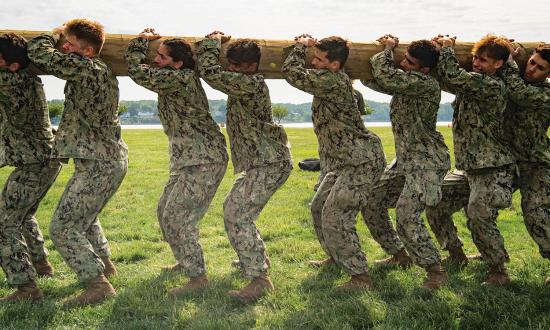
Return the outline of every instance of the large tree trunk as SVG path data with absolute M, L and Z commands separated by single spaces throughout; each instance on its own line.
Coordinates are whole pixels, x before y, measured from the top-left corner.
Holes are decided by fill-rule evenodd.
M 278 79 L 283 78 L 281 71 L 281 65 L 288 52 L 287 48 L 295 43 L 289 40 L 273 40 L 255 39 L 262 46 L 262 56 L 259 70 L 267 79 Z M 350 55 L 345 67 L 347 73 L 354 79 L 367 79 L 372 78 L 369 58 L 378 52 L 382 50 L 382 46 L 375 42 L 368 43 L 351 43 Z M 136 35 L 112 34 L 107 34 L 105 44 L 100 55 L 112 69 L 115 74 L 121 76 L 127 75 L 127 69 L 124 57 L 128 43 Z M 455 47 L 455 51 L 463 67 L 469 70 L 471 69 L 471 54 L 472 42 L 458 42 Z M 521 54 L 517 60 L 520 67 L 524 66 L 527 59 L 539 42 L 523 42 L 519 44 L 527 50 Z M 30 39 L 42 33 L 41 31 L 0 30 L 0 33 L 13 32 Z M 395 52 L 395 59 L 397 64 L 401 60 L 409 42 L 401 42 Z M 148 57 L 151 62 L 154 57 L 155 51 L 162 40 L 170 37 L 164 37 L 159 40 L 151 42 Z M 195 42 L 203 38 L 193 37 L 181 37 L 194 46 Z M 313 52 L 309 51 L 307 63 L 309 63 Z M 222 56 L 222 65 L 226 64 L 225 57 Z M 61 42 L 56 46 L 61 47 Z M 225 44 L 223 49 L 227 48 Z

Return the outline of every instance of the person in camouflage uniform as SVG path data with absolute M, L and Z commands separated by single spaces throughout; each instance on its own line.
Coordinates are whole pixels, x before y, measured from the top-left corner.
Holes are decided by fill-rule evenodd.
M 317 266 L 335 263 L 351 276 L 350 280 L 340 287 L 349 289 L 372 288 L 372 282 L 368 274 L 367 258 L 361 248 L 355 227 L 356 215 L 365 204 L 368 193 L 378 181 L 386 164 L 380 140 L 375 134 L 366 129 L 358 111 L 351 80 L 342 70 L 349 53 L 347 42 L 339 37 L 330 37 L 317 41 L 309 35 L 302 35 L 295 38 L 296 43 L 291 50 L 282 67 L 286 80 L 295 87 L 313 95 L 312 118 L 319 145 L 319 154 L 322 168 L 327 172 L 311 203 L 314 228 L 321 246 L 329 258 L 322 261 L 315 261 L 311 264 Z M 315 46 L 315 56 L 312 62 L 314 69 L 305 69 L 306 48 Z
M 44 242 L 35 214 L 40 202 L 50 188 L 61 169 L 61 163 L 49 160 L 54 138 L 51 127 L 48 109 L 41 80 L 26 69 L 30 62 L 27 56 L 27 41 L 16 34 L 0 34 L 0 166 L 14 166 L 15 168 L 8 178 L 0 196 L 0 264 L 6 275 L 9 284 L 17 288 L 15 292 L 0 300 L 4 302 L 28 299 L 36 300 L 42 298 L 42 292 L 37 286 L 35 280 L 37 273 L 51 276 L 53 270 L 47 259 L 47 251 L 44 246 Z
M 239 258 L 239 262 L 246 276 L 252 278 L 251 282 L 241 290 L 229 291 L 229 295 L 246 303 L 256 299 L 266 290 L 274 289 L 267 272 L 269 264 L 265 251 L 265 247 L 255 223 L 261 211 L 274 193 L 289 177 L 292 167 L 291 157 L 286 133 L 282 127 L 273 123 L 269 91 L 262 75 L 257 73 L 261 55 L 261 51 L 256 42 L 249 40 L 240 40 L 228 46 L 226 56 L 229 62 L 228 71 L 223 71 L 219 60 L 221 45 L 231 38 L 216 30 L 198 43 L 198 66 L 200 75 L 210 86 L 227 94 L 227 130 L 230 142 L 231 156 L 235 172 L 240 174 L 224 202 L 224 223 L 229 239 Z
M 56 208 L 50 228 L 50 234 L 55 246 L 64 259 L 75 272 L 80 280 L 87 283 L 87 289 L 80 295 L 67 301 L 65 306 L 72 307 L 98 303 L 110 296 L 115 295 L 115 291 L 105 276 L 106 264 L 93 248 L 92 241 L 107 243 L 97 216 L 119 187 L 127 171 L 127 163 L 128 149 L 121 137 L 121 129 L 118 117 L 118 81 L 106 64 L 98 57 L 105 39 L 103 27 L 99 23 L 86 19 L 74 19 L 50 33 L 43 34 L 29 41 L 28 49 L 31 60 L 44 71 L 67 81 L 65 88 L 65 102 L 64 109 L 53 147 L 53 157 L 66 160 L 73 157 L 75 170 Z M 62 52 L 56 50 L 55 46 L 62 34 L 66 39 Z M 93 234 L 98 235 L 91 240 L 87 237 L 91 228 L 96 228 Z
M 475 44 L 472 51 L 473 57 L 473 72 L 468 72 L 460 67 L 453 49 L 455 39 L 439 35 L 433 39 L 434 45 L 441 48 L 437 71 L 440 80 L 445 89 L 457 96 L 453 104 L 454 111 L 453 120 L 453 135 L 455 151 L 456 167 L 466 172 L 470 189 L 467 211 L 472 238 L 483 258 L 490 266 L 488 278 L 485 283 L 493 285 L 503 285 L 510 282 L 504 263 L 510 260 L 504 245 L 504 241 L 496 224 L 499 209 L 508 207 L 511 203 L 513 189 L 514 167 L 514 159 L 509 149 L 503 142 L 503 128 L 504 112 L 507 106 L 506 87 L 503 81 L 496 75 L 496 71 L 504 65 L 510 53 L 510 45 L 506 38 L 488 35 Z
M 450 166 L 450 156 L 442 135 L 435 129 L 441 92 L 438 82 L 428 74 L 437 64 L 438 52 L 429 40 L 413 41 L 408 48 L 400 65 L 402 70 L 394 66 L 393 51 L 399 42 L 398 38 L 391 35 L 385 35 L 378 40 L 386 49 L 370 58 L 374 80 L 362 82 L 367 86 L 377 91 L 392 95 L 390 115 L 396 150 L 396 166 L 385 173 L 384 177 L 374 190 L 368 204 L 363 210 L 363 218 L 370 228 L 382 227 L 371 231 L 374 237 L 393 257 L 384 261 L 388 264 L 402 264 L 406 266 L 410 263 L 409 259 L 393 231 L 387 209 L 381 209 L 379 201 L 386 195 L 385 190 L 393 184 L 401 184 L 402 190 L 396 204 L 397 231 L 414 263 L 426 269 L 428 275 L 423 287 L 430 289 L 436 289 L 447 282 L 448 278 L 440 263 L 440 256 L 420 216 L 426 205 L 435 206 L 440 200 L 443 179 Z
M 228 160 L 225 139 L 218 126 L 209 113 L 208 102 L 197 73 L 194 71 L 195 63 L 190 45 L 182 39 L 165 39 L 158 48 L 153 67 L 145 63 L 150 40 L 161 38 L 153 29 L 146 29 L 135 39 L 131 40 L 126 54 L 129 76 L 138 84 L 158 93 L 159 116 L 169 140 L 170 168 L 170 176 L 158 205 L 158 217 L 163 235 L 170 246 L 177 260 L 177 265 L 164 269 L 170 271 L 181 271 L 190 278 L 189 282 L 181 288 L 170 290 L 171 295 L 177 295 L 187 292 L 205 288 L 208 284 L 202 249 L 199 243 L 198 223 L 207 210 L 225 173 Z
M 547 80 L 550 76 L 550 45 L 541 44 L 528 60 L 522 78 L 516 62 L 511 57 L 499 73 L 502 77 L 507 86 L 510 103 L 505 116 L 506 140 L 511 147 L 517 162 L 519 174 L 518 186 L 521 193 L 521 206 L 526 227 L 530 235 L 538 245 L 540 254 L 543 258 L 550 259 L 550 140 L 547 134 L 550 124 L 550 84 Z M 550 284 L 550 277 L 546 279 L 546 284 Z

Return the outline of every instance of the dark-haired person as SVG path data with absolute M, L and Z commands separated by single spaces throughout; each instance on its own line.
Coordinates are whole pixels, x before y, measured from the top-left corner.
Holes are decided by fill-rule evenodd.
M 9 284 L 17 288 L 15 292 L 1 299 L 0 301 L 17 301 L 27 299 L 36 300 L 42 298 L 42 292 L 37 286 L 35 280 L 36 275 L 52 275 L 53 270 L 47 259 L 47 252 L 35 215 L 40 202 L 53 183 L 61 168 L 60 163 L 50 159 L 54 138 L 43 88 L 40 78 L 28 72 L 27 67 L 30 61 L 27 55 L 27 41 L 19 35 L 11 34 L 0 34 L 0 132 L 0 166 L 14 166 L 15 168 L 8 178 L 0 196 L 0 264 L 6 275 Z
M 401 69 L 394 66 L 393 51 L 399 42 L 398 38 L 391 35 L 385 35 L 377 40 L 384 46 L 384 50 L 370 58 L 374 80 L 364 84 L 378 91 L 392 95 L 390 114 L 396 150 L 396 165 L 385 172 L 380 183 L 374 191 L 373 198 L 363 210 L 363 216 L 367 224 L 374 228 L 383 223 L 382 230 L 370 231 L 378 242 L 377 236 L 393 238 L 382 240 L 381 245 L 389 253 L 393 255 L 390 259 L 386 259 L 384 263 L 407 265 L 409 261 L 401 244 L 389 230 L 393 231 L 387 210 L 380 207 L 379 200 L 384 198 L 386 189 L 397 182 L 402 188 L 396 207 L 397 232 L 413 262 L 427 271 L 427 277 L 423 286 L 428 289 L 436 289 L 448 281 L 447 274 L 441 266 L 440 254 L 434 244 L 420 215 L 427 205 L 432 206 L 437 205 L 441 198 L 441 186 L 446 173 L 450 167 L 450 156 L 442 135 L 436 130 L 437 112 L 439 108 L 441 90 L 437 81 L 428 74 L 436 67 L 439 53 L 429 40 L 414 41 L 408 47 L 400 64 Z
M 118 81 L 110 69 L 99 57 L 105 38 L 103 26 L 97 22 L 86 19 L 74 19 L 50 33 L 43 34 L 29 41 L 28 48 L 30 59 L 44 71 L 66 81 L 64 110 L 54 143 L 53 157 L 66 161 L 73 157 L 75 169 L 56 208 L 50 228 L 50 234 L 56 248 L 70 267 L 75 271 L 79 279 L 87 284 L 86 290 L 78 296 L 67 301 L 65 306 L 72 307 L 98 303 L 110 296 L 115 295 L 115 291 L 105 275 L 112 274 L 114 268 L 107 256 L 98 255 L 93 242 L 101 242 L 103 253 L 108 252 L 108 245 L 97 216 L 119 187 L 126 173 L 128 149 L 121 137 L 121 129 L 118 117 Z M 62 35 L 67 39 L 63 46 L 63 52 L 56 50 L 55 45 Z
M 269 91 L 262 75 L 257 72 L 261 56 L 261 49 L 255 41 L 247 40 L 239 40 L 229 45 L 226 54 L 229 63 L 227 71 L 222 70 L 219 60 L 221 45 L 231 38 L 216 30 L 199 43 L 198 58 L 200 75 L 210 86 L 227 94 L 227 131 L 230 143 L 232 160 L 235 172 L 240 174 L 224 202 L 224 223 L 230 241 L 238 256 L 240 264 L 246 276 L 252 279 L 250 283 L 240 290 L 230 291 L 229 295 L 244 302 L 250 302 L 260 297 L 264 291 L 273 289 L 273 285 L 268 275 L 269 262 L 265 252 L 265 247 L 255 223 L 261 211 L 275 192 L 289 177 L 292 167 L 291 157 L 286 134 L 282 127 L 273 123 Z
M 149 28 L 140 33 L 138 38 L 131 40 L 126 54 L 129 76 L 138 84 L 158 93 L 158 108 L 159 116 L 169 140 L 170 168 L 170 176 L 158 204 L 157 213 L 162 233 L 169 244 L 177 261 L 175 265 L 164 270 L 182 272 L 191 279 L 182 287 L 170 291 L 171 295 L 176 295 L 205 288 L 208 284 L 202 248 L 199 242 L 198 223 L 206 212 L 225 173 L 228 160 L 225 139 L 218 126 L 209 113 L 207 98 L 195 69 L 195 62 L 190 45 L 184 39 L 166 39 L 159 45 L 153 67 L 145 63 L 150 40 L 155 40 L 161 37 L 154 30 Z
M 512 199 L 514 172 L 514 158 L 509 148 L 504 142 L 503 126 L 507 100 L 506 87 L 503 81 L 496 73 L 506 62 L 510 53 L 510 43 L 506 38 L 489 35 L 476 42 L 472 50 L 473 60 L 473 72 L 469 72 L 460 67 L 453 48 L 456 39 L 439 35 L 433 39 L 433 43 L 441 50 L 437 68 L 437 73 L 444 89 L 456 95 L 453 105 L 453 135 L 456 167 L 465 171 L 470 189 L 469 199 L 467 208 L 468 224 L 473 240 L 485 261 L 489 264 L 489 274 L 485 283 L 491 285 L 504 285 L 511 282 L 504 265 L 510 260 L 496 222 L 499 209 L 509 207 Z
M 357 107 L 351 80 L 343 69 L 349 54 L 349 48 L 346 40 L 333 36 L 318 41 L 309 35 L 302 35 L 295 38 L 296 42 L 283 64 L 282 70 L 287 81 L 293 86 L 313 95 L 312 118 L 319 145 L 319 155 L 322 167 L 327 173 L 313 198 L 311 206 L 314 228 L 318 239 L 328 258 L 321 261 L 312 261 L 311 265 L 318 266 L 337 263 L 352 279 L 339 287 L 346 289 L 359 289 L 372 288 L 372 282 L 368 273 L 367 259 L 361 248 L 355 227 L 356 216 L 360 209 L 365 206 L 369 192 L 378 181 L 386 164 L 380 140 L 375 134 L 366 129 Z M 314 46 L 313 69 L 306 69 L 306 48 Z
M 511 147 L 515 157 L 519 171 L 518 185 L 521 193 L 521 206 L 526 227 L 530 235 L 538 245 L 540 254 L 543 258 L 550 259 L 550 140 L 547 133 L 550 125 L 550 84 L 547 79 L 550 78 L 550 45 L 542 43 L 528 59 L 522 78 L 516 62 L 511 58 L 504 66 L 503 70 L 499 72 L 507 86 L 510 103 L 505 116 L 505 127 L 506 139 Z M 546 284 L 550 284 L 550 276 L 546 280 Z

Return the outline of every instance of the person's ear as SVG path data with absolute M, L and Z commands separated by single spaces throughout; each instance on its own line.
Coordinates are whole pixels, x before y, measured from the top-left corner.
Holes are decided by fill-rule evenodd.
M 21 67 L 20 63 L 14 62 L 9 65 L 8 66 L 8 70 L 10 70 L 12 72 L 17 72 Z

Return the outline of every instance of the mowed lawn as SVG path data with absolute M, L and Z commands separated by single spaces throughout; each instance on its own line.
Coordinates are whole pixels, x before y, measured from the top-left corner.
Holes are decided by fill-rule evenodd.
M 184 284 L 188 280 L 182 275 L 161 273 L 161 267 L 175 262 L 167 243 L 162 240 L 156 214 L 156 206 L 168 174 L 167 139 L 161 130 L 127 130 L 122 133 L 130 149 L 129 171 L 120 189 L 100 215 L 119 273 L 111 280 L 119 295 L 102 305 L 67 311 L 62 309 L 62 302 L 83 289 L 53 246 L 48 234 L 48 226 L 56 204 L 72 171 L 72 165 L 67 165 L 43 201 L 37 214 L 55 270 L 53 279 L 39 279 L 38 283 L 46 294 L 42 302 L 0 305 L 0 329 L 64 328 L 85 329 L 156 329 L 179 328 L 208 329 L 278 328 L 283 329 L 438 328 L 442 329 L 465 328 L 525 328 L 550 329 L 550 287 L 543 285 L 545 277 L 550 275 L 550 264 L 540 257 L 524 226 L 517 192 L 512 207 L 500 212 L 499 225 L 511 257 L 509 268 L 513 283 L 504 289 L 481 286 L 487 267 L 480 261 L 473 262 L 464 270 L 449 268 L 450 284 L 433 294 L 420 289 L 425 272 L 417 266 L 407 270 L 372 267 L 371 272 L 375 285 L 375 290 L 362 292 L 341 292 L 333 288 L 347 280 L 348 276 L 335 267 L 315 269 L 308 266 L 307 261 L 325 257 L 314 235 L 309 207 L 318 173 L 301 171 L 296 164 L 302 159 L 317 156 L 317 143 L 312 129 L 288 129 L 295 167 L 288 181 L 272 198 L 257 222 L 272 262 L 271 275 L 276 289 L 254 304 L 244 305 L 229 298 L 226 291 L 242 287 L 246 282 L 238 270 L 231 267 L 229 262 L 236 258 L 224 231 L 222 203 L 235 178 L 231 165 L 207 214 L 200 224 L 201 239 L 212 287 L 201 294 L 172 299 L 166 295 L 168 289 Z M 386 257 L 358 216 L 357 228 L 363 248 L 370 260 Z M 476 252 L 461 211 L 454 218 L 468 254 Z M 393 137 L 390 128 L 373 128 L 382 139 L 388 161 L 394 157 Z M 11 290 L 2 274 L 0 278 L 0 295 L 7 295 Z M 452 144 L 450 128 L 443 127 L 442 131 L 450 148 Z M 1 183 L 5 180 L 11 169 L 0 169 Z

